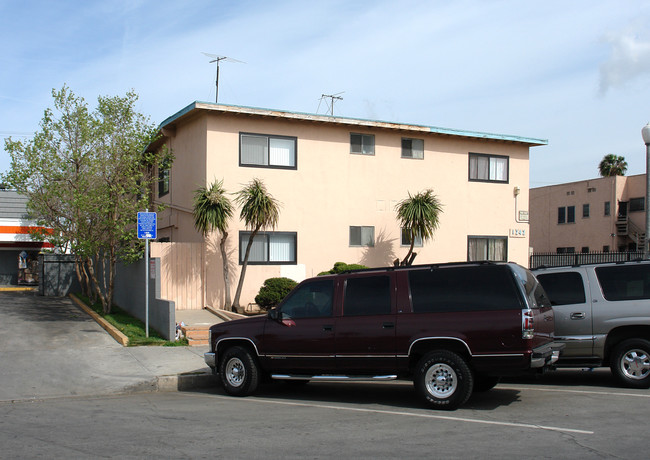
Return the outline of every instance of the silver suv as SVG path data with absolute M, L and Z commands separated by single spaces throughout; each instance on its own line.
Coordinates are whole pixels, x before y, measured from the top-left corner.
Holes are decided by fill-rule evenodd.
M 613 374 L 626 386 L 637 388 L 650 388 L 650 261 L 585 265 L 566 267 L 540 268 L 533 270 L 549 297 L 554 310 L 556 340 L 565 343 L 565 348 L 557 363 L 557 367 L 596 367 L 609 366 Z

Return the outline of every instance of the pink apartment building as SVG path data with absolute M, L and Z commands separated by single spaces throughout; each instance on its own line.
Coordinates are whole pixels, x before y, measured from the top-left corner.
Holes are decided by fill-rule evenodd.
M 645 239 L 645 174 L 630 176 L 614 176 L 530 189 L 530 241 L 532 249 L 535 253 L 553 252 L 564 253 L 577 252 L 642 250 Z
M 155 201 L 168 207 L 158 215 L 158 241 L 181 242 L 203 242 L 205 250 L 206 303 L 219 306 L 223 299 L 223 281 L 217 234 L 204 239 L 194 228 L 192 214 L 193 193 L 199 187 L 223 179 L 226 190 L 235 193 L 254 178 L 261 178 L 270 193 L 282 204 L 278 228 L 257 236 L 246 276 L 242 304 L 251 302 L 266 278 L 284 276 L 299 281 L 331 268 L 335 262 L 358 263 L 373 267 L 392 265 L 394 260 L 407 254 L 408 246 L 396 219 L 395 205 L 412 194 L 431 188 L 444 206 L 439 227 L 432 242 L 417 241 L 415 264 L 475 260 L 510 260 L 527 266 L 529 250 L 528 200 L 530 147 L 545 145 L 548 141 L 516 136 L 463 131 L 426 126 L 196 102 L 170 117 L 160 125 L 161 140 L 151 148 L 166 144 L 173 151 L 175 158 L 171 169 L 161 172 Z M 233 275 L 233 295 L 248 234 L 237 210 L 230 224 L 228 250 Z

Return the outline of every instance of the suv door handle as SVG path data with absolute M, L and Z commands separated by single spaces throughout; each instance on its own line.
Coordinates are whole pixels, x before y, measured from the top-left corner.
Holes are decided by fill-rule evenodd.
M 585 319 L 586 315 L 584 312 L 573 312 L 575 313 L 571 313 L 570 318 L 576 320 L 578 320 Z
M 390 329 L 395 327 L 395 324 L 392 322 L 385 322 L 382 324 L 382 328 L 386 329 Z
M 333 325 L 323 325 L 323 331 L 325 331 L 329 332 L 333 331 Z

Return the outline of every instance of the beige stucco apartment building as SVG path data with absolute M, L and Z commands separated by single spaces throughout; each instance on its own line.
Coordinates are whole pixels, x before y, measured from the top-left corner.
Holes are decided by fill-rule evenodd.
M 577 252 L 642 250 L 645 237 L 645 175 L 603 177 L 589 180 L 530 189 L 530 241 L 534 253 L 556 252 L 560 253 Z
M 404 241 L 396 219 L 395 205 L 409 195 L 432 188 L 444 207 L 434 239 L 416 247 L 416 264 L 489 259 L 514 261 L 527 266 L 529 247 L 528 200 L 529 180 L 529 147 L 547 144 L 546 140 L 438 128 L 434 127 L 195 102 L 164 121 L 160 127 L 163 142 L 172 150 L 175 157 L 172 168 L 162 172 L 155 200 L 168 206 L 158 217 L 158 236 L 160 241 L 181 242 L 200 242 L 204 239 L 193 227 L 192 204 L 194 190 L 217 180 L 223 180 L 226 190 L 235 193 L 254 178 L 262 179 L 269 192 L 282 204 L 278 227 L 259 236 L 255 243 L 245 280 L 242 305 L 252 302 L 264 280 L 271 277 L 285 276 L 298 281 L 330 269 L 335 262 L 358 263 L 373 267 L 393 265 L 393 260 L 405 256 L 409 241 Z M 207 304 L 217 306 L 223 304 L 223 278 L 216 234 L 205 240 L 206 262 Z M 228 252 L 235 279 L 231 288 L 233 295 L 248 234 L 237 210 L 229 229 Z

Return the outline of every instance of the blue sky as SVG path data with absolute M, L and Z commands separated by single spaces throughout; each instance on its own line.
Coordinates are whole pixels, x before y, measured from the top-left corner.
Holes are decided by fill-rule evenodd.
M 51 90 L 67 85 L 94 107 L 98 95 L 123 95 L 132 88 L 140 95 L 138 109 L 156 124 L 194 101 L 214 101 L 216 68 L 202 52 L 228 56 L 244 63 L 222 62 L 220 68 L 219 103 L 317 113 L 327 111 L 320 95 L 344 92 L 334 108 L 336 115 L 548 139 L 550 145 L 531 149 L 530 181 L 532 187 L 598 177 L 597 164 L 609 152 L 627 158 L 629 174 L 645 173 L 645 151 L 640 130 L 650 119 L 650 0 L 521 2 L 513 0 L 401 1 L 222 1 L 218 0 L 172 1 L 161 0 L 67 1 L 0 0 L 0 38 L 2 58 L 0 69 L 0 138 L 25 139 L 37 129 L 45 108 L 52 106 Z M 0 150 L 0 172 L 9 168 L 8 154 Z

